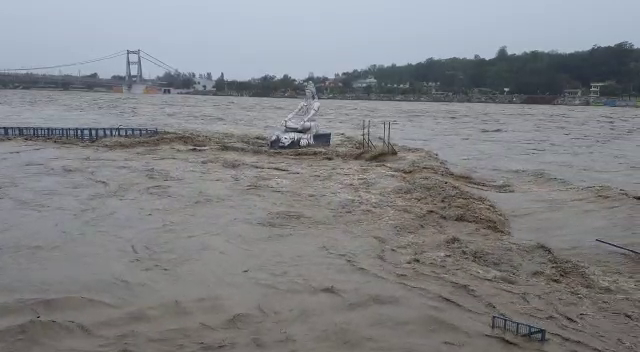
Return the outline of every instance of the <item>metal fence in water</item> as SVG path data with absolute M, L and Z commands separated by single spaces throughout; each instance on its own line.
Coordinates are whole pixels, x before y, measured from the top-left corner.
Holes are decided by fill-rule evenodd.
M 392 154 L 397 154 L 397 151 L 391 142 L 391 121 L 383 121 L 383 125 L 382 150 L 384 152 Z M 363 120 L 362 125 L 362 149 L 370 151 L 373 150 L 377 150 L 375 143 L 371 139 L 371 120 L 367 121 Z
M 80 140 L 91 141 L 103 138 L 120 137 L 136 137 L 155 136 L 159 133 L 157 128 L 126 128 L 122 127 L 96 128 L 81 128 L 77 127 L 73 128 L 32 127 L 0 127 L 0 137 L 23 137 L 46 138 L 78 139 Z
M 498 316 L 494 315 L 492 318 L 492 329 L 500 329 L 506 332 L 511 332 L 519 336 L 529 337 L 531 339 L 537 340 L 542 342 L 546 341 L 546 330 L 541 328 L 536 327 L 528 324 L 517 322 L 502 316 Z

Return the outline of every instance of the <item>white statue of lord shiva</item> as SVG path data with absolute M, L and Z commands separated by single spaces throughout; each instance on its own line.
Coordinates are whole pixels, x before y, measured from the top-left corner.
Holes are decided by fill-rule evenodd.
M 309 134 L 314 134 L 318 132 L 318 125 L 314 116 L 319 111 L 320 105 L 314 83 L 309 81 L 305 89 L 305 99 L 298 106 L 282 123 L 286 132 L 295 132 Z
M 315 116 L 319 110 L 320 105 L 314 84 L 313 82 L 308 82 L 305 88 L 306 95 L 304 101 L 300 103 L 296 109 L 281 123 L 284 128 L 284 132 L 279 132 L 272 136 L 269 142 L 270 148 L 284 148 L 307 147 L 315 144 L 314 139 L 314 135 L 319 132 L 319 127 L 316 121 Z

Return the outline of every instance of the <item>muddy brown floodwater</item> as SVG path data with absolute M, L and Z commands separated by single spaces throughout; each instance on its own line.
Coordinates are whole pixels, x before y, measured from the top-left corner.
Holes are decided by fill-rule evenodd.
M 90 144 L 49 141 L 8 140 L 0 143 L 0 351 L 9 351 L 439 351 L 635 351 L 640 349 L 639 258 L 594 242 L 597 237 L 639 249 L 640 123 L 637 110 L 625 109 L 323 101 L 322 126 L 337 134 L 330 149 L 278 152 L 266 150 L 264 137 L 297 102 L 292 100 L 0 91 L 0 125 L 83 126 L 146 126 L 181 132 L 140 140 L 105 140 Z M 395 121 L 391 137 L 400 145 L 398 156 L 362 154 L 354 137 L 363 119 Z M 543 344 L 490 330 L 490 319 L 495 313 L 548 329 L 549 341 Z M 382 135 L 381 123 L 372 135 Z

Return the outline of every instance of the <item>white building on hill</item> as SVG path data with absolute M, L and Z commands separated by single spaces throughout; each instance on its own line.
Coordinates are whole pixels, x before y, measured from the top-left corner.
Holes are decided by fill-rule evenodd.
M 215 81 L 204 78 L 194 78 L 195 82 L 193 88 L 194 90 L 199 91 L 215 91 Z
M 357 80 L 353 82 L 353 88 L 363 88 L 369 86 L 376 87 L 377 85 L 377 81 L 375 78 L 369 77 L 370 78 Z

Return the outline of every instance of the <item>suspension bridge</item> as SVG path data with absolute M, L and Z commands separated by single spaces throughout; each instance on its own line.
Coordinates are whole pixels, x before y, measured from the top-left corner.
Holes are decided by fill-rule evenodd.
M 143 62 L 151 64 L 165 71 L 173 72 L 178 70 L 143 50 L 124 50 L 108 55 L 97 58 L 76 62 L 56 65 L 21 68 L 0 69 L 0 86 L 19 88 L 49 88 L 72 89 L 82 89 L 105 88 L 125 92 L 141 93 L 155 82 L 151 80 L 145 80 L 143 76 Z M 124 79 L 104 79 L 92 76 L 56 75 L 40 73 L 44 71 L 73 67 L 78 67 L 109 60 L 117 59 L 121 60 L 124 58 L 126 69 Z

